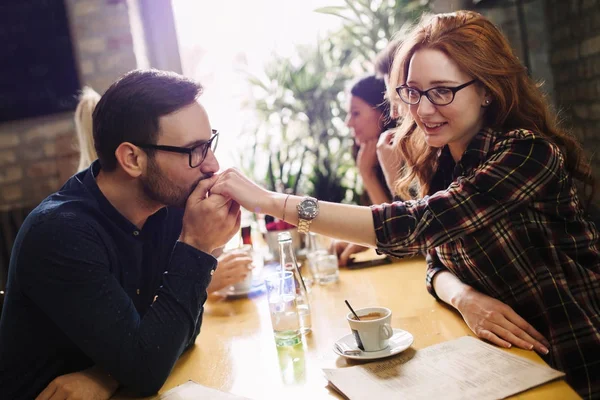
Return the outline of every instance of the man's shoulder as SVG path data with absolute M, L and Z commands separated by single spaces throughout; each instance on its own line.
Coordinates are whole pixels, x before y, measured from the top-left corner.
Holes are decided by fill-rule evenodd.
M 36 207 L 31 211 L 25 220 L 19 232 L 19 236 L 23 238 L 30 233 L 34 231 L 40 234 L 58 235 L 65 237 L 69 235 L 71 231 L 76 231 L 85 226 L 90 227 L 99 226 L 99 211 L 97 205 L 93 199 L 81 193 L 62 190 L 51 195 L 45 199 Z
M 85 220 L 94 216 L 98 210 L 98 205 L 96 201 L 85 193 L 76 192 L 67 190 L 61 190 L 49 196 L 40 203 L 30 214 L 31 217 L 39 221 L 49 221 L 67 219 L 81 219 Z
M 80 196 L 67 195 L 63 192 L 57 192 L 44 200 L 27 216 L 18 233 L 13 246 L 10 263 L 10 268 L 23 280 L 25 276 L 34 273 L 40 273 L 45 265 L 51 265 L 43 260 L 57 260 L 64 256 L 72 258 L 83 258 L 88 257 L 92 254 L 100 254 L 106 246 L 100 218 L 90 200 Z

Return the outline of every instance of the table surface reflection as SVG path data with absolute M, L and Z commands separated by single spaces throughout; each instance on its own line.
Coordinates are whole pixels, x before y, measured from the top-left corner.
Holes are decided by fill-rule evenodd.
M 358 270 L 340 270 L 340 282 L 324 286 L 314 285 L 310 293 L 313 332 L 305 337 L 301 346 L 276 348 L 274 340 L 265 292 L 246 297 L 234 298 L 211 297 L 206 304 L 202 329 L 194 348 L 183 354 L 160 392 L 164 392 L 191 379 L 203 385 L 254 399 L 305 398 L 318 399 L 343 398 L 329 387 L 321 369 L 335 367 L 341 368 L 364 363 L 338 357 L 332 350 L 333 342 L 350 332 L 345 317 L 348 312 L 343 299 L 347 299 L 356 308 L 371 306 L 383 306 L 392 309 L 392 326 L 412 332 L 415 339 L 412 347 L 418 349 L 463 336 L 472 334 L 458 313 L 433 299 L 425 289 L 425 261 L 421 258 L 413 258 L 388 265 Z M 564 381 L 558 380 L 530 390 L 513 397 L 520 399 L 566 399 L 579 398 Z M 509 352 L 543 363 L 534 352 L 510 348 Z

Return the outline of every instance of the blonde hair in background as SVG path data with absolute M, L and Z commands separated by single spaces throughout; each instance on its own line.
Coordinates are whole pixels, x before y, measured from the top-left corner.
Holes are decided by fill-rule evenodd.
M 91 88 L 86 86 L 81 92 L 78 105 L 75 111 L 74 118 L 80 154 L 79 162 L 77 170 L 80 171 L 87 168 L 98 157 L 94 147 L 93 136 L 93 132 L 92 115 L 95 107 L 101 97 L 98 93 Z

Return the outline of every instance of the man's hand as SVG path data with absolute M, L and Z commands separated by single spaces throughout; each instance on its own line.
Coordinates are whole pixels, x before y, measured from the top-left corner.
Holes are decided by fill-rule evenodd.
M 240 208 L 239 204 L 228 197 L 217 194 L 208 193 L 218 179 L 218 175 L 202 180 L 188 198 L 183 219 L 183 226 L 179 240 L 209 254 L 215 249 L 222 246 L 230 240 L 239 230 L 241 219 Z
M 368 250 L 368 247 L 342 241 L 332 241 L 330 252 L 331 251 L 338 256 L 339 262 L 339 266 L 347 266 L 351 255 L 362 252 Z
M 479 337 L 502 347 L 509 348 L 513 345 L 528 350 L 534 350 L 541 354 L 548 354 L 549 342 L 534 328 L 522 318 L 509 306 L 468 286 L 454 303 L 456 308 L 460 312 L 470 329 Z
M 218 266 L 207 289 L 207 293 L 212 293 L 239 282 L 245 279 L 252 269 L 252 259 L 246 252 L 233 250 L 235 251 L 228 252 L 218 257 Z
M 54 379 L 36 398 L 36 400 L 105 400 L 110 398 L 118 388 L 118 382 L 95 366 L 86 370 L 60 376 Z

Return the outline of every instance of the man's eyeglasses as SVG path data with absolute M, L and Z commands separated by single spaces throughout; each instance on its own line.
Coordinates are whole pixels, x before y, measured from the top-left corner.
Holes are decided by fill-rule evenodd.
M 415 105 L 419 103 L 422 96 L 426 96 L 431 103 L 438 106 L 442 106 L 450 104 L 454 99 L 456 93 L 460 90 L 478 81 L 475 79 L 456 87 L 436 87 L 423 91 L 417 89 L 406 85 L 402 85 L 396 88 L 396 90 L 402 101 L 410 105 Z
M 135 144 L 136 146 L 141 148 L 172 152 L 184 154 L 188 154 L 189 158 L 189 165 L 192 169 L 198 167 L 205 159 L 210 148 L 214 153 L 217 147 L 219 131 L 212 129 L 212 136 L 208 141 L 195 146 L 191 148 L 172 146 L 148 144 Z

